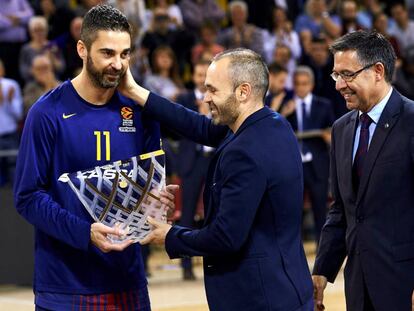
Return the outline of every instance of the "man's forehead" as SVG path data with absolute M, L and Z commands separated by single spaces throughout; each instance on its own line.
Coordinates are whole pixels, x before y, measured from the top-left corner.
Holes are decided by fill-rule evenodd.
M 218 79 L 221 80 L 226 73 L 222 63 L 220 59 L 219 61 L 215 61 L 210 64 L 207 70 L 206 77 L 206 85 L 216 85 Z
M 354 50 L 348 50 L 346 51 L 339 51 L 335 53 L 334 58 L 334 69 L 337 67 L 346 68 L 350 67 L 351 68 L 360 65 L 357 54 L 358 53 Z
M 129 48 L 131 43 L 131 38 L 128 32 L 116 31 L 109 30 L 105 31 L 104 30 L 100 30 L 97 32 L 97 36 L 95 40 L 92 44 L 93 45 L 99 45 L 101 49 L 102 45 L 110 47 L 122 49 Z

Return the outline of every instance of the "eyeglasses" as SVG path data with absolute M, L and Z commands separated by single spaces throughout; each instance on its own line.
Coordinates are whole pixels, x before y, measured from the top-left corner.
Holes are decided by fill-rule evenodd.
M 354 79 L 363 71 L 375 65 L 377 63 L 373 63 L 363 67 L 363 68 L 357 71 L 349 73 L 346 73 L 332 72 L 330 76 L 331 76 L 334 81 L 338 81 L 339 77 L 340 77 L 346 82 L 350 82 Z

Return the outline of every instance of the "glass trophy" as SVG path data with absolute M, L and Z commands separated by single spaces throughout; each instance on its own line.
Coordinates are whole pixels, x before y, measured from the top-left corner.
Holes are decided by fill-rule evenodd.
M 125 236 L 121 238 L 110 237 L 112 242 L 119 242 L 130 239 L 136 242 L 141 240 L 151 231 L 151 227 L 146 220 L 149 215 L 158 221 L 166 222 L 168 207 L 160 202 L 159 191 L 165 187 L 165 154 L 163 150 L 159 150 L 149 153 L 86 170 L 62 174 L 58 181 L 66 183 L 75 193 L 80 201 L 94 220 L 111 227 L 117 226 L 126 232 Z

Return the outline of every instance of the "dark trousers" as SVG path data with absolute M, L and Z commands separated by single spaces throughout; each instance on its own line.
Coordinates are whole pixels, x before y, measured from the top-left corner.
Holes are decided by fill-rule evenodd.
M 202 192 L 203 187 L 208 165 L 210 161 L 210 155 L 205 155 L 201 152 L 196 158 L 193 166 L 189 173 L 181 175 L 182 203 L 182 208 L 180 221 L 180 225 L 185 227 L 194 228 L 194 220 L 200 195 Z M 183 258 L 182 261 L 182 267 L 185 269 L 192 269 L 192 262 L 191 258 Z
M 322 228 L 326 220 L 327 209 L 328 191 L 328 175 L 326 178 L 322 178 L 316 174 L 314 167 L 312 162 L 303 163 L 304 183 L 305 188 L 308 192 L 310 196 L 311 206 L 312 209 L 315 227 L 315 239 L 318 243 L 320 237 Z

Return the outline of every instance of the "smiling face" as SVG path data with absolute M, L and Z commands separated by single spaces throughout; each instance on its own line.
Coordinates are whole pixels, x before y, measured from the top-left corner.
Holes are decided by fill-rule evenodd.
M 346 82 L 340 77 L 336 83 L 336 88 L 344 98 L 348 109 L 357 109 L 363 112 L 369 111 L 376 103 L 378 99 L 378 94 L 376 66 L 382 66 L 380 65 L 374 65 L 360 72 L 352 81 Z M 340 51 L 335 53 L 334 58 L 334 66 L 333 71 L 341 73 L 349 74 L 357 71 L 364 67 L 357 58 L 357 53 L 353 50 L 349 50 L 347 51 Z
M 86 70 L 88 76 L 95 86 L 106 89 L 110 88 L 114 88 L 118 86 L 128 67 L 130 54 L 131 39 L 129 33 L 118 31 L 103 31 L 99 31 L 96 39 L 92 44 L 89 50 L 87 50 L 85 45 L 81 43 L 80 52 L 81 57 L 83 58 Z
M 227 125 L 231 127 L 236 121 L 240 114 L 239 109 L 240 105 L 236 99 L 234 87 L 229 79 L 228 68 L 229 58 L 224 58 L 212 63 L 208 68 L 205 83 L 207 90 L 205 94 L 204 101 L 209 104 L 213 121 L 216 124 Z

